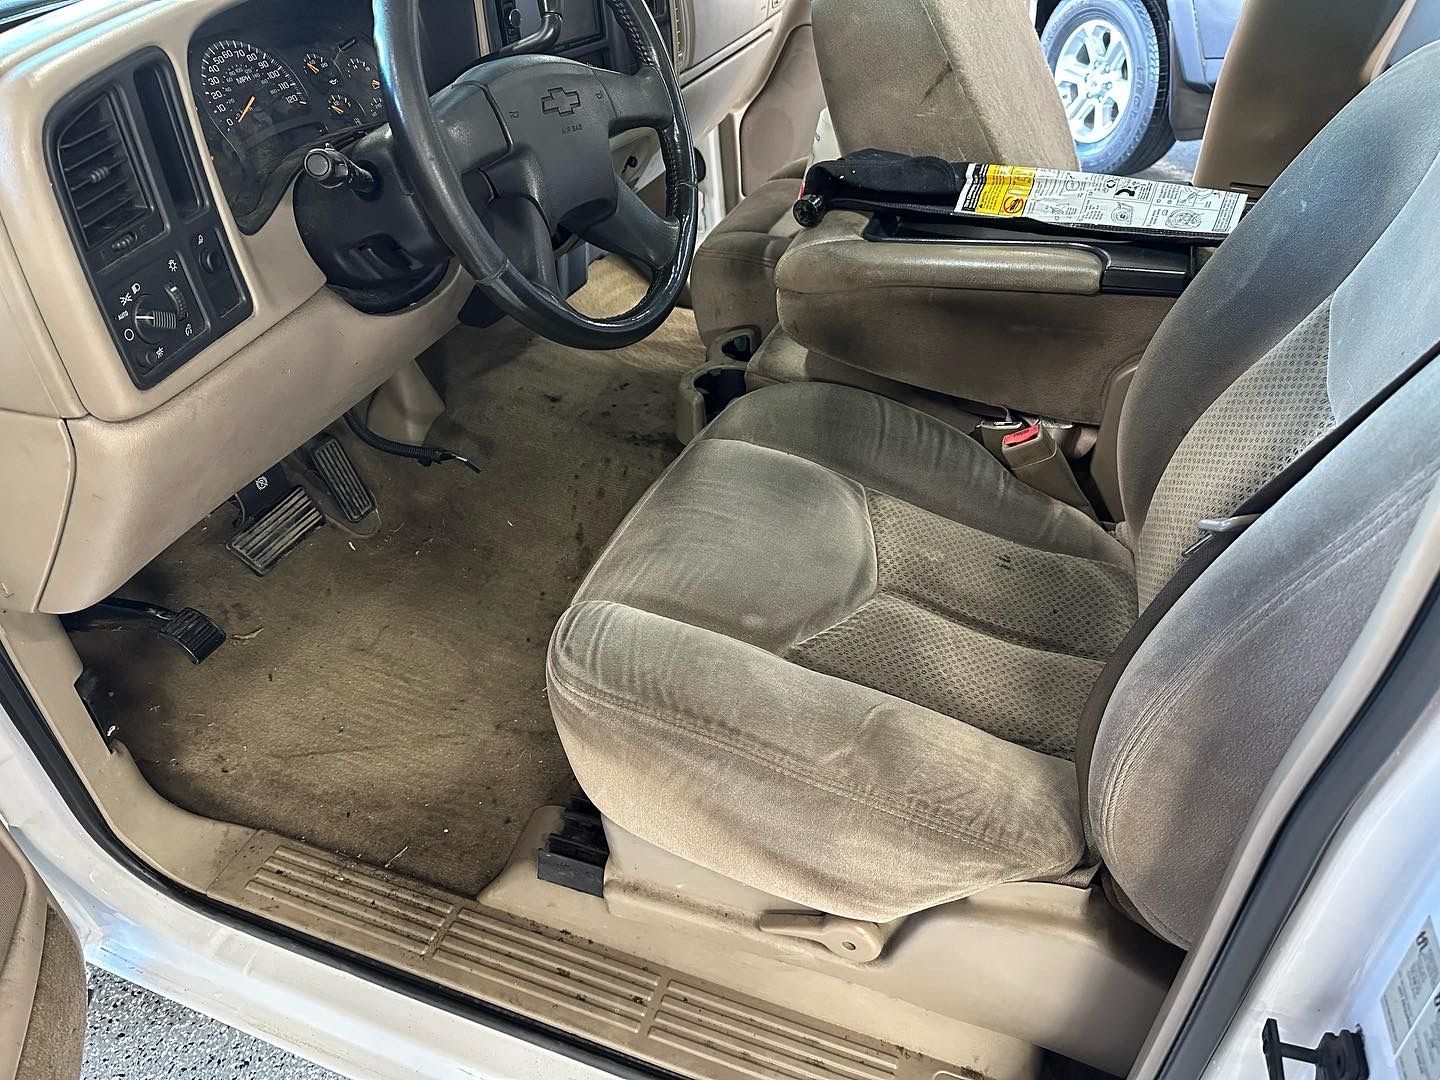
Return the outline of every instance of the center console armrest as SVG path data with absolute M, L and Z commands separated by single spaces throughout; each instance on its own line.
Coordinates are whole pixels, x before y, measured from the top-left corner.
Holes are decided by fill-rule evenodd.
M 845 211 L 831 211 L 820 225 L 800 233 L 781 264 L 776 276 L 780 289 L 797 294 L 823 294 L 842 289 L 921 287 L 990 291 L 1090 295 L 1100 292 L 1104 263 L 1097 253 L 1077 247 L 1006 242 L 922 242 L 885 235 L 869 217 Z
M 1189 253 L 1160 251 L 1155 275 L 1122 272 L 1138 248 L 1117 259 L 1114 250 L 1134 247 L 946 223 L 936 227 L 963 231 L 924 235 L 883 229 L 866 215 L 832 210 L 818 226 L 800 233 L 776 269 L 780 316 L 787 332 L 804 346 L 853 367 L 945 394 L 1046 416 L 1097 424 L 1103 412 L 1105 388 L 1111 374 L 1142 353 L 1189 273 Z M 1138 287 L 1159 289 L 1162 280 L 1172 295 L 1144 295 Z

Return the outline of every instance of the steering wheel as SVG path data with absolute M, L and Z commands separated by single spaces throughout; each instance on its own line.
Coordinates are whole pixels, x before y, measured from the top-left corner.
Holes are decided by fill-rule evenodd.
M 656 330 L 672 310 L 687 279 L 693 257 L 698 217 L 697 171 L 690 130 L 669 50 L 643 0 L 606 0 L 640 65 L 634 76 L 598 69 L 567 59 L 542 55 L 505 57 L 475 65 L 432 98 L 422 72 L 420 0 L 372 0 L 380 73 L 396 153 L 408 184 L 437 233 L 496 306 L 542 336 L 581 349 L 613 349 L 633 344 Z M 561 233 L 574 234 L 602 249 L 637 260 L 652 272 L 650 288 L 633 309 L 615 317 L 591 318 L 568 305 L 560 288 L 552 238 Z M 610 137 L 638 128 L 653 128 L 659 136 L 667 181 L 665 218 L 652 211 L 613 170 Z

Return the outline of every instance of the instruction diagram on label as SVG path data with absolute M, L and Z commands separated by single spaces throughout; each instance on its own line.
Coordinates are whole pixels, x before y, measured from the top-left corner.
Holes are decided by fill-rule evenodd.
M 1382 995 L 1381 1007 L 1390 1040 L 1396 1073 L 1404 1080 L 1440 1080 L 1440 964 L 1433 920 L 1429 918 L 1413 940 Z
M 1245 196 L 1240 193 L 1151 180 L 1029 167 L 972 163 L 968 166 L 956 212 L 988 217 L 1024 218 L 1055 225 L 1109 229 L 1198 238 L 1224 239 L 1238 225 L 1246 206 Z

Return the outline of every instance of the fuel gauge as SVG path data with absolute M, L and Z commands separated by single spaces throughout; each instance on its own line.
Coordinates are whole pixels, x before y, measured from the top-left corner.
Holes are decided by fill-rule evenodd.
M 352 124 L 361 122 L 363 117 L 359 108 L 353 99 L 344 94 L 335 93 L 330 95 L 327 102 L 327 109 L 342 122 L 346 124 Z

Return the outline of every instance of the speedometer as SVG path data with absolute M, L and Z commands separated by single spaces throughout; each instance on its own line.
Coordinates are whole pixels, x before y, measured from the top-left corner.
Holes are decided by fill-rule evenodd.
M 300 83 L 285 64 L 259 46 L 233 39 L 224 39 L 212 43 L 202 55 L 200 66 L 201 94 L 216 124 L 229 135 L 243 138 L 261 136 L 270 128 L 307 113 L 309 102 Z

